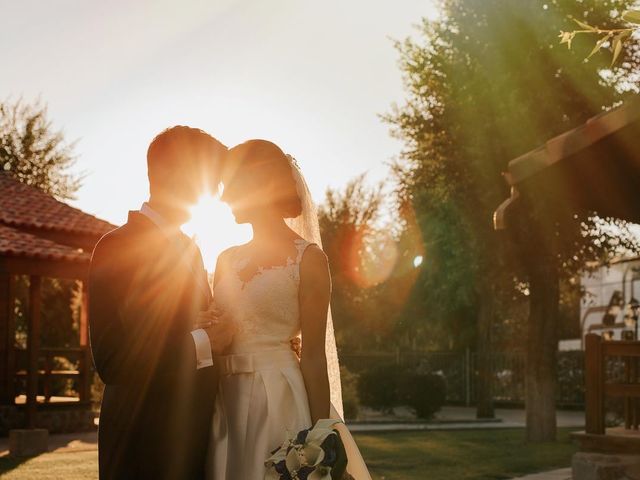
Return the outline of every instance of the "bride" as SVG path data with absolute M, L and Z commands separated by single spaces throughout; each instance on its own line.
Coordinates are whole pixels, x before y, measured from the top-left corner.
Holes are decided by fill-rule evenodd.
M 216 311 L 237 325 L 236 334 L 226 354 L 215 359 L 221 374 L 208 455 L 207 475 L 210 480 L 263 480 L 265 476 L 265 461 L 283 442 L 322 419 L 342 417 L 342 403 L 338 360 L 329 306 L 331 285 L 327 259 L 321 247 L 317 215 L 306 184 L 294 160 L 273 143 L 263 140 L 251 140 L 230 149 L 225 168 L 223 200 L 229 204 L 238 223 L 251 223 L 254 237 L 246 244 L 230 248 L 219 256 L 214 277 L 214 302 Z M 348 457 L 347 471 L 357 480 L 370 480 L 369 474 L 352 437 L 344 426 L 339 424 L 339 429 Z M 298 338 L 299 353 L 292 350 Z

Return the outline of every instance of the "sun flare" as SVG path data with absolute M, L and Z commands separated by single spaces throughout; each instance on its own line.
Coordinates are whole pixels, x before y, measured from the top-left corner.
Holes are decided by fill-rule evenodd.
M 251 237 L 251 228 L 247 225 L 238 225 L 235 221 L 230 208 L 217 197 L 207 195 L 200 198 L 199 202 L 191 209 L 191 219 L 181 228 L 184 232 L 195 240 L 202 252 L 205 267 L 209 273 L 213 272 L 218 255 L 224 250 L 232 246 L 247 242 Z

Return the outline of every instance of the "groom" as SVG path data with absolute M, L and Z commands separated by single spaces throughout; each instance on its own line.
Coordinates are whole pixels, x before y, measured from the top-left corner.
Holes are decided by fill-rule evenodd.
M 220 353 L 231 340 L 232 329 L 229 323 L 218 321 L 207 309 L 211 300 L 211 293 L 199 250 L 178 228 L 189 219 L 189 208 L 209 186 L 216 188 L 226 147 L 203 131 L 178 125 L 164 131 L 153 140 L 147 152 L 150 198 L 139 211 L 131 211 L 126 224 L 104 236 L 94 250 L 89 279 L 89 304 L 91 344 L 97 372 L 106 385 L 100 413 L 99 438 L 99 471 L 101 480 L 151 479 L 155 480 L 204 479 L 205 459 L 216 392 L 217 376 L 211 353 Z M 194 324 L 209 325 L 206 329 L 194 329 Z

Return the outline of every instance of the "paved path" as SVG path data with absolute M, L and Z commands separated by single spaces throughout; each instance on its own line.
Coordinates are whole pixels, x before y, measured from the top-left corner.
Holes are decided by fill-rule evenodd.
M 529 475 L 515 479 L 513 480 L 572 480 L 572 475 L 571 468 L 566 468 L 564 469 L 556 470 L 552 471 Z
M 75 452 L 97 450 L 97 431 L 85 432 L 65 434 L 54 434 L 49 436 L 49 452 Z M 7 436 L 0 439 L 0 458 L 9 455 L 9 442 Z
M 475 407 L 443 407 L 437 415 L 435 421 L 427 422 L 418 422 L 409 419 L 410 417 L 400 414 L 396 416 L 397 420 L 385 421 L 380 416 L 368 415 L 365 421 L 349 424 L 350 431 L 357 432 L 411 431 L 432 430 L 454 430 L 487 429 L 523 428 L 527 425 L 525 411 L 521 409 L 496 409 L 496 419 L 475 419 Z M 559 427 L 567 427 L 584 428 L 584 412 L 576 411 L 557 411 L 557 421 Z

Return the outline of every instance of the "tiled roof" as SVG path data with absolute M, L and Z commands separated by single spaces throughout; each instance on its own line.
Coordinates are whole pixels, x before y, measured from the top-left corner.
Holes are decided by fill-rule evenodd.
M 19 257 L 24 257 L 32 259 L 80 262 L 88 262 L 90 259 L 90 253 L 79 249 L 59 244 L 54 242 L 4 225 L 0 225 L 0 256 Z
M 1 172 L 0 177 L 0 223 L 21 228 L 32 228 L 85 235 L 92 235 L 99 237 L 116 227 L 108 222 L 104 221 L 59 201 L 36 188 L 21 183 L 7 173 Z

